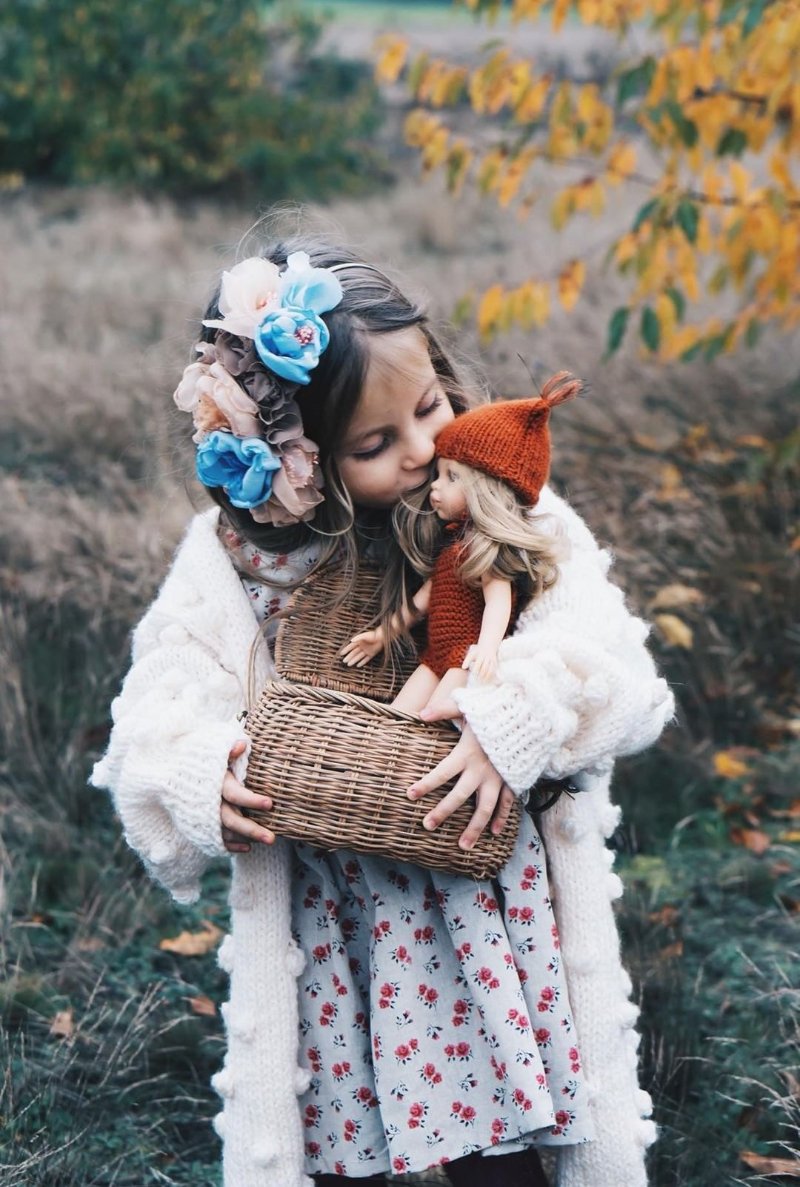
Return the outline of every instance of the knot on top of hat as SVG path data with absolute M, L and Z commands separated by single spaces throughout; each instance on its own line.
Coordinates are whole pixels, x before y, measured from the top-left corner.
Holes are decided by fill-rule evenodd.
M 498 401 L 463 413 L 443 428 L 436 440 L 436 456 L 459 462 L 504 481 L 511 487 L 526 506 L 534 506 L 549 474 L 550 462 L 550 437 L 548 425 L 550 409 L 576 396 L 582 388 L 581 381 L 567 371 L 560 371 L 546 382 L 539 397 L 532 399 Z
M 577 396 L 582 389 L 582 382 L 568 371 L 560 371 L 549 379 L 543 386 L 540 397 L 551 408 Z

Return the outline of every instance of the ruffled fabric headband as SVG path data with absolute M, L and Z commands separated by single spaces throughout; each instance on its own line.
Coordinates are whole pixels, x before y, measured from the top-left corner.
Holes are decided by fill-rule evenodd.
M 173 396 L 178 408 L 194 415 L 197 477 L 207 487 L 222 487 L 233 506 L 250 510 L 255 521 L 280 526 L 311 520 L 324 497 L 317 445 L 303 434 L 302 413 L 294 397 L 309 379 L 331 337 L 320 315 L 338 306 L 343 296 L 341 284 L 331 269 L 312 268 L 307 252 L 289 254 L 285 270 L 260 257 L 249 258 L 223 274 L 219 302 L 220 318 L 203 322 L 204 326 L 218 330 L 213 343 L 197 343 L 198 360 L 188 365 Z

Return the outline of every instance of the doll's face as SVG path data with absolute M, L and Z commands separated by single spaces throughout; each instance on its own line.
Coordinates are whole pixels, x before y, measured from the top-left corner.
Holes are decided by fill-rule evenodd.
M 454 418 L 454 413 L 431 361 L 424 336 L 417 327 L 410 328 L 371 337 L 370 359 L 363 391 L 342 447 L 336 458 L 339 474 L 355 505 L 388 508 L 398 502 L 403 495 L 420 486 L 429 479 L 436 435 Z
M 436 458 L 436 476 L 431 486 L 430 501 L 432 507 L 440 519 L 446 522 L 461 521 L 467 515 L 467 504 L 462 479 L 464 471 L 460 463 L 446 458 Z

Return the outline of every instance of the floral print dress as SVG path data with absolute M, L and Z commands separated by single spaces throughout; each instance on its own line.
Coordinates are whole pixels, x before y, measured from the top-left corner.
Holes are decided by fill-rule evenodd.
M 300 1062 L 312 1071 L 310 1086 L 300 1100 L 306 1135 L 306 1173 L 363 1177 L 383 1171 L 399 1174 L 421 1171 L 480 1150 L 508 1151 L 526 1144 L 554 1145 L 583 1143 L 593 1137 L 579 1050 L 561 964 L 558 935 L 548 891 L 544 848 L 531 818 L 525 812 L 513 857 L 494 880 L 481 881 L 344 850 L 329 853 L 298 842 L 293 845 L 292 928 L 307 964 L 299 980 Z M 278 608 L 273 589 L 260 599 L 254 582 L 250 591 L 259 618 Z M 283 558 L 262 554 L 254 565 L 263 572 Z M 258 552 L 248 544 L 243 547 L 251 565 Z

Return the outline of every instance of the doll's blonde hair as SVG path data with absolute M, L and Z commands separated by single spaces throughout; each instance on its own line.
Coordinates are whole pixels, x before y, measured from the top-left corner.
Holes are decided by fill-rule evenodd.
M 467 586 L 480 588 L 482 577 L 489 575 L 515 583 L 525 599 L 539 596 L 557 581 L 559 561 L 565 559 L 569 547 L 561 524 L 524 506 L 507 482 L 461 463 L 449 461 L 447 465 L 456 470 L 464 492 L 467 510 L 462 558 L 457 573 Z M 401 547 L 417 572 L 426 577 L 432 572 L 442 535 L 442 527 L 427 501 L 425 505 L 412 514 L 407 507 L 404 513 L 395 517 L 396 530 Z

